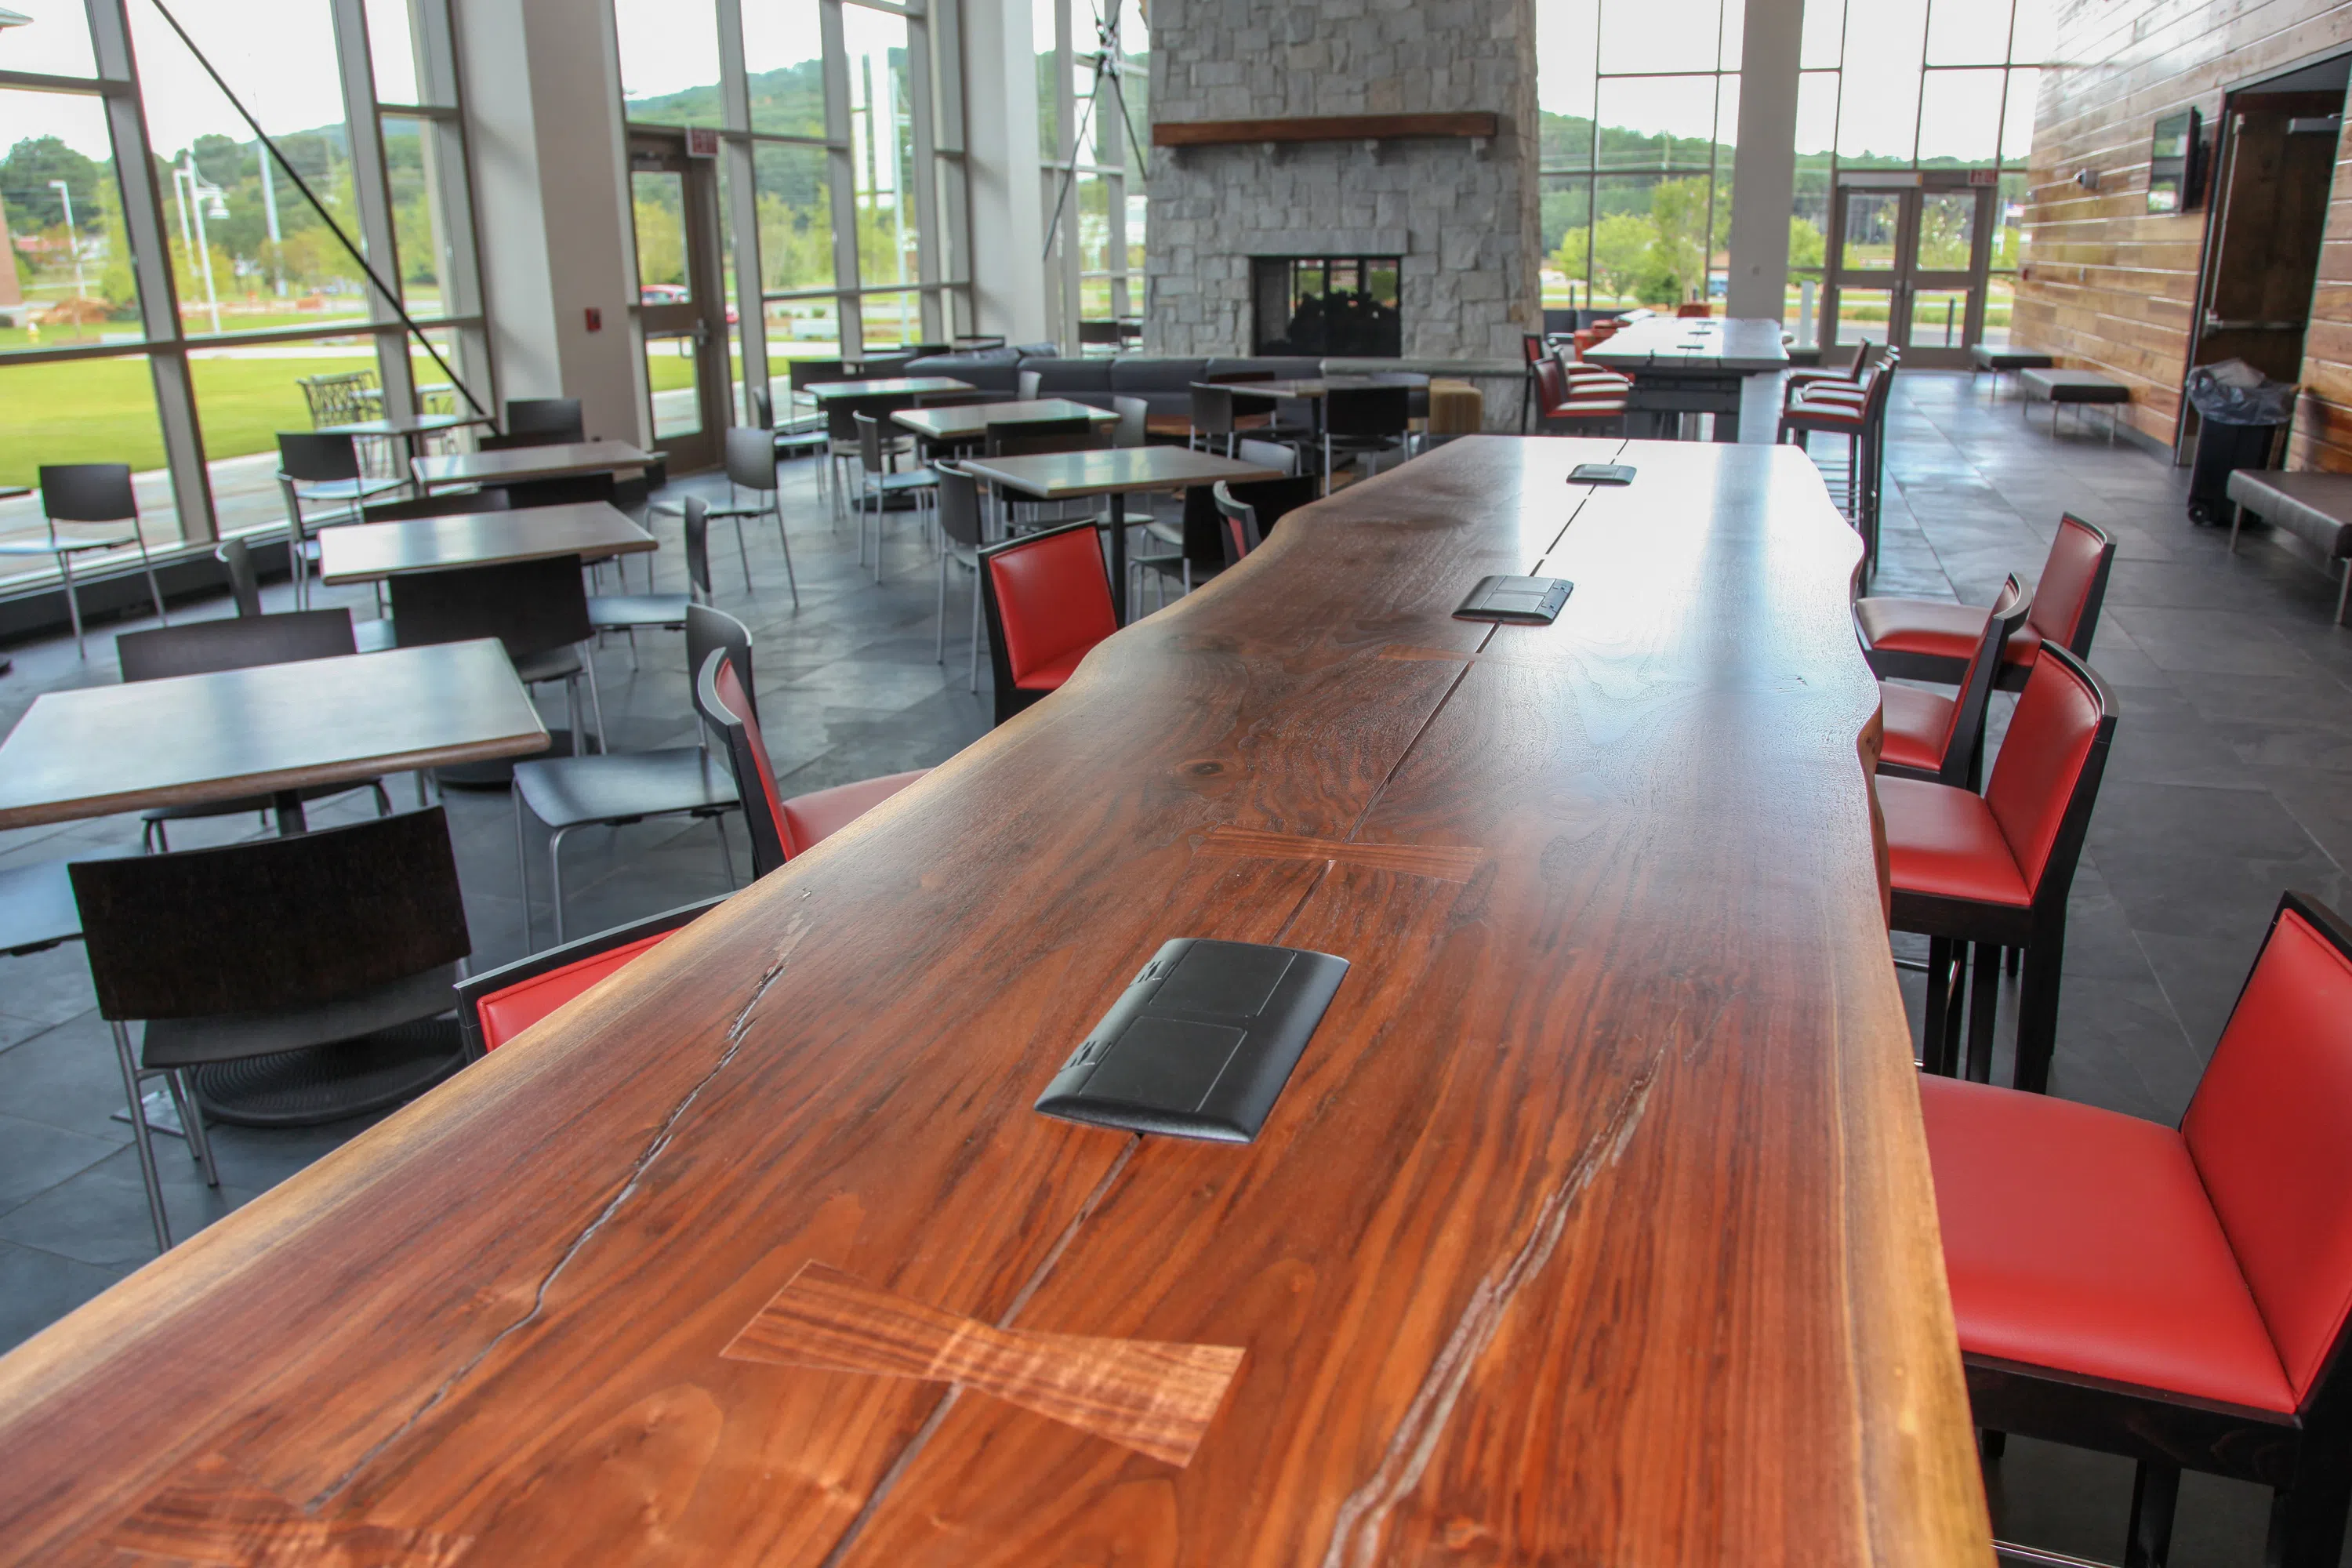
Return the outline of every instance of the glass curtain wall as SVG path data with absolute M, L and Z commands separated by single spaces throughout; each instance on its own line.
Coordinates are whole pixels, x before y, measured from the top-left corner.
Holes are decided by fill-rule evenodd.
M 31 21 L 0 31 L 0 486 L 36 486 L 41 462 L 127 462 L 151 548 L 283 525 L 275 437 L 341 419 L 462 404 L 459 381 L 488 404 L 488 364 L 446 0 L 166 0 L 187 41 L 152 0 L 37 5 Z M 334 234 L 340 228 L 430 333 L 448 368 L 423 354 Z M 0 535 L 41 531 L 38 495 L 0 501 Z M 195 56 L 198 49 L 292 165 L 279 165 Z M 17 558 L 29 567 L 0 585 L 28 585 L 55 574 L 45 557 Z M 396 463 L 392 443 L 362 443 L 372 462 Z
M 961 94 L 941 91 L 933 63 L 954 35 L 956 0 L 911 0 L 904 5 L 858 0 L 765 0 L 722 9 L 709 0 L 614 0 L 625 117 L 632 131 L 710 126 L 719 132 L 719 198 L 735 370 L 737 418 L 749 418 L 741 386 L 766 384 L 784 412 L 791 360 L 856 357 L 865 350 L 940 341 L 968 320 L 969 284 L 959 260 L 968 253 L 961 204 L 940 200 L 943 186 L 961 192 Z M 640 200 L 635 223 L 640 251 L 668 229 Z
M 2051 0 L 1810 0 L 1801 49 L 1795 203 L 1791 219 L 1790 296 L 1784 319 L 1797 325 L 1800 342 L 1820 342 L 1818 300 L 1828 255 L 1833 196 L 1843 173 L 1969 171 L 1997 184 L 1982 342 L 2006 344 L 2019 261 L 2035 102 L 2051 38 Z M 1921 204 L 1916 243 L 1918 265 L 1930 270 L 1966 267 L 1969 242 L 1959 204 L 1930 194 Z M 1893 243 L 1892 230 L 1877 216 L 1887 204 L 1861 202 L 1848 208 L 1848 265 L 1864 264 Z M 1859 297 L 1842 306 L 1837 333 L 1885 337 L 1885 309 Z M 1950 308 L 1924 297 L 1915 310 Z
M 1538 0 L 1543 300 L 1548 309 L 1659 307 L 1723 297 L 1726 288 L 1745 0 Z
M 1065 346 L 1108 353 L 1138 333 L 1144 296 L 1145 212 L 1143 138 L 1149 133 L 1149 29 L 1139 0 L 1037 0 L 1032 11 L 1037 71 L 1042 170 L 1047 226 L 1045 258 L 1048 316 Z

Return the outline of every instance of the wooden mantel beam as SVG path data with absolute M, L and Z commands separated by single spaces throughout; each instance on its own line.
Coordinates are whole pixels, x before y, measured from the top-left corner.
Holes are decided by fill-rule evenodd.
M 1154 145 L 1174 147 L 1259 143 L 1360 141 L 1416 137 L 1492 139 L 1498 134 L 1498 116 L 1491 110 L 1434 113 L 1353 115 L 1224 121 L 1160 121 L 1152 126 Z

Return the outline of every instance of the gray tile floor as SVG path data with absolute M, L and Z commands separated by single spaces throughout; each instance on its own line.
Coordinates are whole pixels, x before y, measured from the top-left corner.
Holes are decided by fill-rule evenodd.
M 2037 572 L 2060 512 L 2072 510 L 2114 531 L 2121 547 L 2092 660 L 2120 694 L 2118 738 L 2074 892 L 2053 1090 L 2074 1099 L 2168 1121 L 2185 1105 L 2281 889 L 2293 885 L 2340 904 L 2352 825 L 2352 633 L 2331 626 L 2335 585 L 2300 548 L 2252 530 L 2238 554 L 2184 517 L 2185 474 L 2126 445 L 2109 448 L 2095 420 L 2053 439 L 2043 417 L 1963 375 L 1906 373 L 1893 405 L 1882 570 L 1873 591 L 1990 601 L 2004 574 Z M 766 734 L 788 790 L 807 789 L 940 761 L 987 728 L 986 671 L 974 696 L 957 650 L 969 580 L 950 579 L 949 663 L 933 662 L 935 566 L 899 526 L 880 588 L 858 567 L 851 531 L 833 529 L 804 463 L 786 470 L 785 502 L 803 599 L 793 609 L 772 531 L 749 532 L 750 591 L 730 530 L 713 539 L 719 605 L 751 624 Z M 0 963 L 0 1349 L 18 1342 L 147 1259 L 152 1247 L 115 1072 L 78 946 Z M 2110 1562 L 2118 1557 L 2131 1472 L 2122 1461 L 2017 1439 L 1990 1479 L 2001 1534 Z M 575 837 L 567 847 L 572 930 L 581 932 L 724 889 L 711 828 L 654 824 Z M 283 1178 L 359 1130 L 351 1124 L 299 1132 L 220 1130 L 221 1192 L 207 1191 L 175 1142 L 162 1148 L 176 1227 L 184 1235 Z M 499 963 L 522 951 L 511 816 L 504 795 L 447 794 L 478 963 Z M 679 637 L 641 634 L 641 670 L 617 643 L 598 656 L 605 713 L 616 749 L 681 743 L 693 732 Z M 2186 1568 L 2258 1563 L 2266 1500 L 2255 1488 L 2193 1477 L 2185 1480 L 2173 1563 Z M 0 729 L 12 724 L 38 691 L 115 678 L 110 642 L 127 623 L 101 629 L 86 667 L 67 639 L 15 650 L 16 672 L 0 680 Z M 135 823 L 112 819 L 0 835 L 0 865 L 136 845 Z M 254 821 L 226 819 L 174 833 L 175 844 L 215 843 L 258 830 Z M 325 808 L 324 821 L 364 811 L 355 801 Z M 546 878 L 534 863 L 543 940 Z M 664 583 L 675 587 L 675 550 L 663 555 Z M 226 615 L 225 600 L 184 614 Z

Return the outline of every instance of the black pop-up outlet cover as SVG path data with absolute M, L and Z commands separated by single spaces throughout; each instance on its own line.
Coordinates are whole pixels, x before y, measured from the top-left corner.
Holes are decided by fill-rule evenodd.
M 1048 1085 L 1034 1109 L 1055 1117 L 1130 1131 L 1234 1142 L 1254 1141 L 1349 966 L 1347 960 L 1317 952 L 1197 938 L 1170 940 L 1143 969 Z
M 1496 575 L 1483 578 L 1454 613 L 1455 618 L 1513 624 L 1547 625 L 1552 623 L 1575 586 L 1569 580 L 1545 577 Z

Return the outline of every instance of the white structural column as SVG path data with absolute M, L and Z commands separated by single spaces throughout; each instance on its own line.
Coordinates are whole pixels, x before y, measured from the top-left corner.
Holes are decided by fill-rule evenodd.
M 971 211 L 972 331 L 1004 334 L 1012 343 L 1049 338 L 1042 277 L 1046 215 L 1041 190 L 1035 60 L 1030 7 L 1052 0 L 965 0 L 961 17 L 965 79 L 966 183 Z
M 634 282 L 615 41 L 609 7 L 566 0 L 468 0 L 455 10 L 497 385 L 502 398 L 567 395 L 580 399 L 590 436 L 652 443 L 629 313 Z M 601 329 L 587 326 L 591 310 L 601 313 Z
M 1804 0 L 1747 0 L 1742 50 L 1736 178 L 1729 240 L 1727 312 L 1732 317 L 1780 321 L 1785 311 L 1789 237 L 1793 201 L 1795 129 Z

